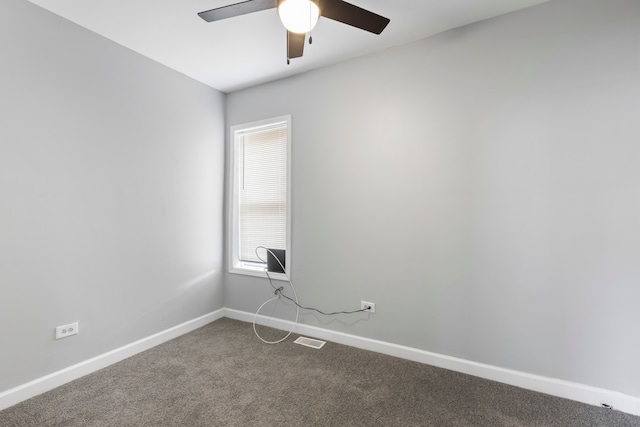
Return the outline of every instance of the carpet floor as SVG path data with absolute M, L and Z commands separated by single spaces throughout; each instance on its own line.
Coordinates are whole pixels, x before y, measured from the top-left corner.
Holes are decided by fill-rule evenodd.
M 537 426 L 600 426 L 605 427 L 640 426 L 640 417 L 542 394 L 443 369 L 329 342 L 320 350 L 294 344 L 295 335 L 279 345 L 265 345 L 254 336 L 251 324 L 224 318 L 199 329 L 4 410 L 0 412 L 0 426 L 256 426 Z M 283 335 L 281 331 L 262 328 L 258 331 L 267 338 Z

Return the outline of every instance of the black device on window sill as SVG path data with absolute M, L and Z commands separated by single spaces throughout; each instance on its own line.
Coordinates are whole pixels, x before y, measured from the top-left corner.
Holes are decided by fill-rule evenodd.
M 267 249 L 267 271 L 277 273 L 285 273 L 284 267 L 286 267 L 285 262 L 285 255 L 286 251 L 282 249 Z M 279 259 L 280 263 L 277 263 Z M 281 267 L 280 262 L 282 265 Z

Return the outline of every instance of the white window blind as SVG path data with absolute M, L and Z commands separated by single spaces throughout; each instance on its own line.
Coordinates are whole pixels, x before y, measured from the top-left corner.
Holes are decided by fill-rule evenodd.
M 238 178 L 239 260 L 243 262 L 261 262 L 255 252 L 258 246 L 274 249 L 286 249 L 287 235 L 287 123 L 280 123 L 255 130 L 240 131 L 236 134 Z M 266 259 L 264 251 L 260 255 Z

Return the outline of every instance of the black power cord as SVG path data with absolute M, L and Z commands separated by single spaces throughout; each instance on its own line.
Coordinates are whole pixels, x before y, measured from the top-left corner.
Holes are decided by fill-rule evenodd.
M 264 271 L 268 279 L 271 286 L 274 290 L 274 295 L 281 296 L 294 303 L 298 307 L 307 310 L 315 311 L 323 315 L 329 316 L 333 315 L 344 314 L 352 314 L 364 312 L 370 312 L 371 308 L 372 307 L 368 307 L 357 310 L 349 311 L 345 311 L 325 312 L 316 308 L 311 307 L 307 307 L 300 304 L 294 299 L 288 296 L 283 293 L 284 287 L 277 288 L 273 283 L 272 279 L 266 267 L 265 267 Z M 261 261 L 265 262 L 258 253 L 258 249 L 263 249 L 272 255 L 278 263 L 286 276 L 286 271 L 282 263 L 278 257 L 269 249 L 265 247 L 256 247 L 256 255 Z M 292 287 L 291 280 L 287 278 Z
M 308 307 L 301 305 L 293 299 L 283 293 L 284 287 L 275 288 L 274 294 L 283 297 L 292 302 L 297 306 L 302 309 L 315 311 L 323 315 L 329 316 L 333 315 L 344 314 L 351 314 L 370 311 L 370 307 L 365 308 L 357 310 L 349 311 L 342 311 L 330 312 L 328 313 L 318 309 L 312 307 Z M 268 276 L 271 283 L 271 280 L 267 272 L 267 278 Z
M 257 310 L 254 316 L 253 325 L 253 329 L 256 336 L 262 341 L 267 344 L 277 344 L 287 339 L 292 333 L 298 323 L 299 313 L 299 309 L 303 309 L 315 311 L 323 315 L 352 314 L 357 313 L 371 311 L 371 306 L 359 310 L 347 311 L 340 311 L 328 313 L 318 309 L 310 307 L 306 307 L 299 304 L 296 292 L 292 282 L 286 274 L 286 271 L 280 259 L 269 249 L 260 246 L 256 248 L 256 255 L 261 261 L 267 263 L 260 256 L 258 253 L 258 249 L 264 249 L 273 256 L 280 266 L 285 275 L 294 295 L 295 299 L 288 296 L 283 293 L 284 287 L 277 288 L 273 283 L 268 271 L 267 268 L 263 269 L 276 296 L 264 302 Z M 296 317 L 292 327 L 286 335 L 280 339 L 273 341 L 268 341 L 260 336 L 256 328 L 256 323 L 260 310 L 267 304 L 280 298 L 281 296 L 294 303 L 296 307 Z

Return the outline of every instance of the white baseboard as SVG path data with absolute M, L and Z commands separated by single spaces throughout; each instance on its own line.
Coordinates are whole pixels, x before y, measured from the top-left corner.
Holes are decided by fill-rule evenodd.
M 115 363 L 189 332 L 221 318 L 224 316 L 224 309 L 220 309 L 134 342 L 66 368 L 0 393 L 0 410 L 7 408 L 25 400 L 50 390 L 54 388 Z
M 431 365 L 543 393 L 597 406 L 607 403 L 617 410 L 635 415 L 640 415 L 640 398 L 609 390 L 578 383 L 507 369 L 408 347 L 302 324 L 296 324 L 294 333 L 306 335 L 316 338 L 397 357 Z M 257 324 L 264 325 L 278 329 L 289 331 L 294 326 L 293 322 L 260 315 L 256 317 L 251 313 L 230 309 L 224 309 L 224 316 L 230 318 L 247 322 L 253 322 L 255 317 Z
M 298 324 L 294 329 L 295 333 L 384 354 L 431 365 L 527 389 L 598 406 L 605 402 L 617 410 L 635 415 L 640 415 L 640 398 L 609 390 L 553 378 L 530 374 L 439 354 L 308 325 Z M 0 410 L 4 409 L 110 365 L 182 335 L 223 317 L 249 322 L 253 322 L 255 314 L 226 308 L 213 312 L 69 367 L 0 393 Z M 293 322 L 260 315 L 256 319 L 256 323 L 287 331 L 294 326 Z

